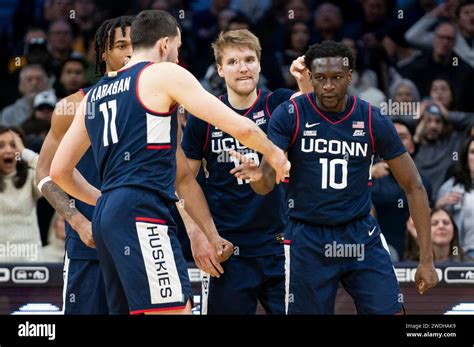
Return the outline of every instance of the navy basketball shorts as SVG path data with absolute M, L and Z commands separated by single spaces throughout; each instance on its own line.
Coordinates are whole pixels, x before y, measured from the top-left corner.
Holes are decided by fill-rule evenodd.
M 85 259 L 70 259 L 66 253 L 64 261 L 64 268 L 63 273 L 64 277 L 63 298 L 63 313 L 67 315 L 72 314 L 83 315 L 104 315 L 108 314 L 108 308 L 105 291 L 105 286 L 99 265 L 99 260 Z M 128 313 L 128 310 L 124 310 L 122 306 L 122 313 Z
M 128 305 L 130 314 L 139 314 L 149 312 L 183 309 L 192 297 L 191 285 L 189 280 L 187 268 L 176 233 L 176 227 L 166 204 L 154 193 L 136 188 L 124 187 L 106 192 L 101 196 L 94 211 L 93 222 L 93 234 L 105 283 L 109 310 L 111 314 L 118 314 L 125 300 Z
M 363 314 L 399 314 L 402 308 L 402 302 L 398 283 L 386 242 L 375 219 L 369 215 L 340 226 L 313 226 L 305 223 L 290 219 L 285 230 L 285 262 L 286 284 L 285 303 L 287 314 L 334 314 L 336 294 L 340 283 L 353 299 L 358 313 Z
M 219 278 L 212 277 L 208 274 L 203 272 L 201 303 L 201 314 L 233 314 L 252 315 L 256 313 L 258 300 L 265 310 L 267 314 L 284 314 L 285 293 L 284 252 L 281 253 L 258 257 L 246 257 L 232 256 L 226 261 L 221 264 L 224 270 L 224 274 Z

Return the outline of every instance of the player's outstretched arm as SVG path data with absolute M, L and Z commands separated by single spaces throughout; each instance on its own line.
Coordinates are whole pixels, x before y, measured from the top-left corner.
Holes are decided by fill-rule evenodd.
M 87 97 L 81 101 L 73 121 L 70 127 L 66 133 L 58 148 L 51 164 L 50 175 L 53 181 L 67 193 L 91 205 L 95 206 L 96 202 L 100 195 L 100 191 L 88 183 L 85 179 L 75 168 L 79 161 L 90 146 L 90 141 L 85 126 L 85 110 Z
M 194 76 L 186 70 L 175 64 L 169 63 L 161 63 L 150 66 L 153 72 L 146 77 L 154 76 L 155 85 L 166 93 L 173 100 L 183 105 L 190 113 L 215 126 L 237 139 L 243 144 L 250 148 L 254 149 L 266 156 L 269 163 L 276 170 L 276 179 L 277 183 L 283 180 L 288 173 L 289 169 L 289 164 L 282 150 L 269 141 L 264 133 L 255 123 L 248 119 L 237 114 L 202 87 Z
M 417 289 L 421 295 L 428 289 L 435 286 L 439 280 L 433 264 L 433 254 L 431 236 L 430 209 L 427 195 L 418 171 L 414 163 L 409 154 L 405 152 L 391 160 L 387 160 L 390 169 L 407 196 L 410 214 L 412 217 L 417 231 L 420 250 L 420 261 L 415 278 Z
M 71 201 L 68 195 L 55 183 L 50 179 L 50 169 L 53 158 L 64 135 L 72 123 L 77 106 L 83 98 L 82 92 L 76 92 L 60 101 L 56 106 L 51 119 L 51 127 L 43 143 L 41 151 L 39 156 L 36 173 L 36 180 L 43 195 L 53 207 L 71 226 L 79 235 L 82 241 L 91 248 L 95 248 L 95 244 L 93 240 L 90 221 L 79 211 Z

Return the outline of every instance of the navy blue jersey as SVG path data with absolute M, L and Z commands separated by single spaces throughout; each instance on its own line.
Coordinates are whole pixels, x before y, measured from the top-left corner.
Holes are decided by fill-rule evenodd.
M 66 242 L 68 257 L 71 259 L 98 259 L 96 250 L 85 245 L 81 240 L 77 232 L 73 230 L 69 223 L 66 223 L 66 234 L 67 242 Z M 95 164 L 93 154 L 91 148 L 89 148 L 77 165 L 76 168 L 86 179 L 91 184 L 96 188 L 100 189 L 99 175 Z M 94 206 L 89 205 L 75 198 L 74 203 L 77 210 L 83 214 L 88 220 L 92 220 L 92 215 L 94 210 Z M 90 89 L 90 87 L 82 88 L 82 92 L 85 96 Z
M 279 106 L 272 115 L 268 132 L 268 138 L 283 150 L 288 152 L 288 158 L 292 164 L 287 192 L 290 218 L 316 225 L 340 225 L 368 214 L 371 207 L 370 190 L 371 180 L 370 173 L 374 151 L 387 160 L 395 158 L 406 151 L 389 118 L 380 115 L 379 109 L 358 98 L 350 96 L 345 109 L 342 113 L 324 112 L 317 108 L 314 92 L 296 98 Z
M 204 190 L 210 210 L 219 233 L 239 248 L 239 256 L 260 256 L 282 252 L 279 235 L 283 232 L 285 220 L 283 191 L 280 185 L 266 196 L 260 196 L 254 193 L 248 181 L 238 179 L 228 172 L 240 164 L 227 154 L 227 150 L 234 149 L 260 162 L 261 155 L 248 148 L 228 134 L 213 126 L 195 117 L 191 116 L 188 120 L 183 139 L 182 146 L 187 157 L 196 160 L 205 159 L 209 176 Z M 289 99 L 293 92 L 285 89 L 279 89 L 273 93 L 266 91 L 258 90 L 258 95 L 253 105 L 247 110 L 233 110 L 253 121 L 266 133 L 271 113 L 280 103 Z M 219 98 L 228 106 L 232 108 L 226 95 Z
M 86 114 L 86 125 L 101 183 L 101 191 L 105 192 L 120 187 L 135 187 L 154 192 L 166 201 L 176 201 L 175 189 L 176 169 L 175 153 L 176 153 L 177 126 L 176 105 L 170 112 L 164 113 L 154 112 L 143 105 L 138 94 L 137 84 L 140 75 L 144 68 L 153 63 L 141 62 L 127 69 L 118 72 L 113 76 L 106 75 L 89 91 Z

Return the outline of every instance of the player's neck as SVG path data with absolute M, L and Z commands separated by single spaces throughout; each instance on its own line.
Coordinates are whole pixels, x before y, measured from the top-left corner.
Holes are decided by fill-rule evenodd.
M 237 94 L 236 92 L 229 88 L 227 88 L 228 99 L 231 106 L 235 109 L 242 110 L 247 109 L 251 107 L 255 101 L 257 97 L 257 88 L 255 88 L 252 92 L 247 95 L 245 95 Z
M 317 97 L 315 97 L 318 108 L 322 110 L 323 111 L 336 113 L 340 113 L 344 111 L 348 102 L 349 98 L 347 94 L 346 94 L 342 101 L 337 105 L 334 107 L 329 109 L 324 107 Z
M 125 69 L 129 67 L 137 64 L 143 62 L 151 62 L 158 63 L 164 61 L 158 57 L 157 56 L 153 51 L 149 50 L 143 50 L 138 52 L 135 51 L 128 62 L 121 70 Z

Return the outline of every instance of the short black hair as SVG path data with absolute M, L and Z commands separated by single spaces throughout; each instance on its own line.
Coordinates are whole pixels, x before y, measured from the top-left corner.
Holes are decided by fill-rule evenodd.
M 178 23 L 174 17 L 166 11 L 158 10 L 144 10 L 138 14 L 132 24 L 131 31 L 131 39 L 134 50 L 145 48 L 145 49 L 153 47 L 159 39 L 166 37 L 172 38 L 178 36 L 178 30 L 180 27 Z
M 305 55 L 305 64 L 311 71 L 311 65 L 314 60 L 318 58 L 336 57 L 347 58 L 348 62 L 348 68 L 354 70 L 355 66 L 355 58 L 350 50 L 347 46 L 342 43 L 327 40 L 319 44 L 315 44 L 309 47 L 309 48 Z
M 95 36 L 95 47 L 96 57 L 95 70 L 96 74 L 100 75 L 106 72 L 106 64 L 102 57 L 103 53 L 108 49 L 112 49 L 115 39 L 115 29 L 120 28 L 124 37 L 126 28 L 132 25 L 133 17 L 131 16 L 121 16 L 115 18 L 109 19 L 103 22 L 97 30 Z

